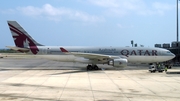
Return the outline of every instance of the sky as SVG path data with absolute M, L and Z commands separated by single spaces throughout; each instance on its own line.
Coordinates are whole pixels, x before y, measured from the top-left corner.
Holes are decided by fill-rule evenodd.
M 5 48 L 5 46 L 14 46 L 14 42 L 7 24 L 7 20 L 14 20 L 18 22 L 36 41 L 44 45 L 53 46 L 118 46 L 122 47 L 127 46 L 131 46 L 131 40 L 133 40 L 138 46 L 143 45 L 146 47 L 154 47 L 154 44 L 159 43 L 157 44 L 170 43 L 176 40 L 176 0 L 35 0 L 18 0 L 14 1 L 10 0 L 3 0 L 0 4 L 0 27 L 1 31 L 0 36 L 0 48 Z

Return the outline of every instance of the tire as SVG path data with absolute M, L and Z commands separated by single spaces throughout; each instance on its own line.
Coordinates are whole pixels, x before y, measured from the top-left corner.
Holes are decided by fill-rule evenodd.
M 89 70 L 93 70 L 93 67 L 91 66 L 88 67 Z
M 94 66 L 95 71 L 96 70 L 99 70 L 98 66 Z
M 87 70 L 92 70 L 94 68 L 90 65 L 88 65 L 87 68 Z

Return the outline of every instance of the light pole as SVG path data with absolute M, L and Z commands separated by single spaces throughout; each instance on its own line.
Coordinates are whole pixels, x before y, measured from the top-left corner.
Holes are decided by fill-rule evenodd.
M 135 41 L 131 40 L 132 48 L 133 46 L 134 42 Z
M 180 0 L 177 0 L 177 44 L 179 40 L 178 36 L 179 38 L 178 32 L 179 34 L 178 22 L 178 1 Z
M 178 53 L 177 54 L 177 59 L 179 63 L 179 38 L 178 37 L 179 37 L 178 33 L 179 35 L 179 31 L 178 20 L 178 1 L 180 0 L 177 0 L 177 48 Z

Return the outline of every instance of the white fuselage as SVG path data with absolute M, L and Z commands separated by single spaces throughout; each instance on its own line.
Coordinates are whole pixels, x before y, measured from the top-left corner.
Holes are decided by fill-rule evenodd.
M 114 56 L 119 56 L 120 58 L 124 58 L 128 60 L 128 62 L 133 63 L 150 63 L 161 62 L 170 60 L 175 57 L 175 55 L 169 51 L 165 49 L 157 48 L 153 48 L 135 47 L 92 47 L 74 46 L 38 46 L 38 52 L 39 53 L 35 54 L 41 57 L 50 59 L 59 61 L 72 62 L 93 63 L 92 62 L 100 63 L 99 64 L 104 62 L 100 62 L 93 60 L 93 61 L 82 57 L 78 57 L 71 55 L 65 55 L 62 51 L 61 53 L 60 47 L 64 47 L 66 49 L 70 52 L 76 52 L 87 53 L 100 54 Z

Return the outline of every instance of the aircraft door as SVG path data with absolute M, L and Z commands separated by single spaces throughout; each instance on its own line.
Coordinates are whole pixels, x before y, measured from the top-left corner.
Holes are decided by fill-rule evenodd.
M 47 54 L 48 54 L 52 53 L 50 52 L 50 48 L 47 48 Z
M 47 54 L 47 48 L 43 48 L 42 50 L 42 54 Z

